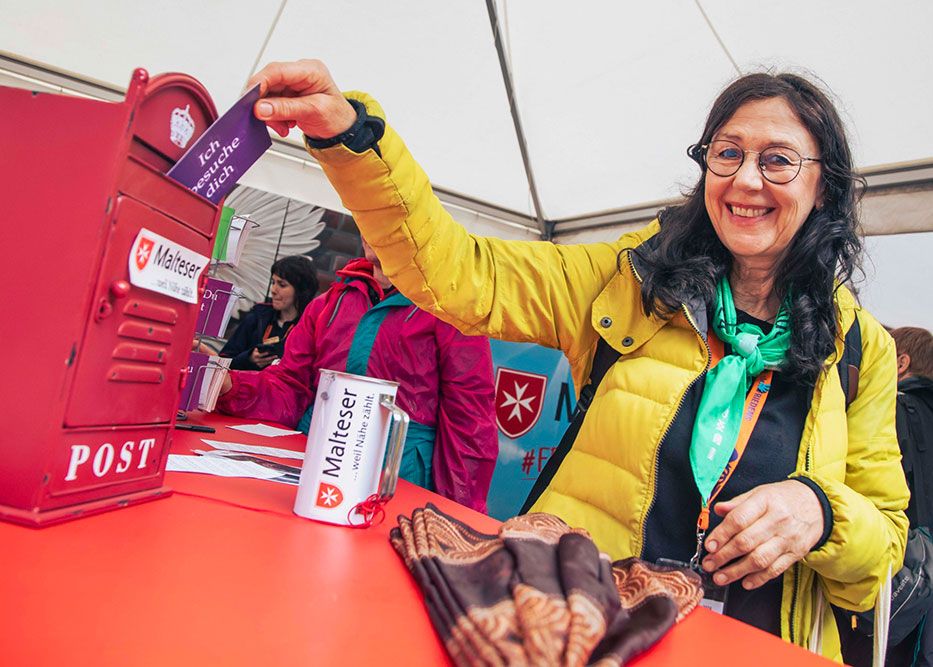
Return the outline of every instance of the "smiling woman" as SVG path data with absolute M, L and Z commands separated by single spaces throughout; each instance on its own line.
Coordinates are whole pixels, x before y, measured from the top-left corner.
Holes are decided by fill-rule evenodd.
M 707 211 L 716 234 L 733 256 L 736 272 L 762 271 L 769 274 L 787 251 L 788 246 L 816 205 L 821 191 L 821 178 L 819 162 L 810 162 L 807 169 L 802 169 L 800 152 L 811 155 L 818 151 L 817 141 L 798 119 L 796 113 L 782 97 L 746 102 L 715 135 L 716 139 L 706 151 L 705 157 L 709 172 L 704 193 Z M 758 152 L 759 160 L 742 159 L 748 152 Z M 721 171 L 728 158 L 734 162 L 734 168 Z M 777 312 L 761 312 L 768 320 Z M 739 287 L 733 279 L 733 290 Z M 771 182 L 776 176 L 781 182 Z M 749 146 L 756 151 L 740 148 Z
M 597 365 L 606 369 L 590 402 L 580 401 L 575 433 L 555 451 L 526 505 L 586 529 L 611 557 L 687 563 L 705 575 L 710 596 L 725 613 L 803 646 L 821 636 L 823 654 L 839 659 L 838 633 L 821 596 L 842 607 L 862 610 L 872 606 L 889 568 L 898 569 L 904 553 L 907 495 L 894 429 L 895 359 L 890 337 L 843 286 L 857 266 L 861 248 L 856 215 L 856 179 L 843 127 L 828 97 L 801 76 L 756 74 L 737 79 L 714 103 L 699 141 L 687 152 L 703 170 L 683 205 L 666 209 L 653 224 L 614 242 L 572 246 L 507 241 L 470 235 L 444 211 L 421 170 L 372 98 L 356 92 L 348 103 L 321 62 L 272 63 L 255 76 L 263 95 L 256 114 L 282 133 L 297 125 L 392 281 L 413 302 L 466 332 L 560 348 L 570 361 L 578 388 Z M 854 383 L 859 395 L 848 405 L 835 367 L 850 329 L 861 334 L 861 377 Z
M 685 283 L 693 286 L 697 298 L 712 299 L 719 278 L 728 275 L 737 309 L 771 322 L 786 296 L 793 320 L 792 341 L 784 371 L 811 384 L 833 350 L 839 331 L 833 300 L 836 282 L 846 283 L 857 270 L 862 246 L 858 233 L 856 184 L 860 181 L 855 173 L 843 126 L 830 100 L 811 83 L 795 75 L 752 74 L 735 81 L 714 103 L 700 141 L 687 152 L 704 170 L 684 205 L 664 211 L 656 251 L 644 259 L 661 279 L 646 282 L 645 301 L 650 310 L 678 309 L 684 294 L 675 295 Z M 791 149 L 780 155 L 793 170 L 782 169 L 782 178 L 768 178 L 770 163 L 763 159 L 773 148 Z M 734 153 L 721 147 L 728 140 L 737 148 Z M 729 170 L 721 168 L 723 158 L 732 158 Z M 758 155 L 758 160 L 748 159 L 749 153 Z

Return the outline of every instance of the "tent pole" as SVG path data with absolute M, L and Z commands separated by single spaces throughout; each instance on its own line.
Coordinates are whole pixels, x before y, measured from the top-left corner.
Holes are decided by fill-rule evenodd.
M 289 211 L 291 199 L 286 197 L 286 202 L 284 214 L 277 241 L 273 261 L 273 265 L 279 258 L 279 253 L 285 226 L 287 222 L 287 218 Z M 268 301 L 271 291 L 272 276 L 270 271 L 269 280 L 267 284 L 265 299 Z
M 248 76 L 244 88 L 249 81 L 259 68 L 259 64 L 265 53 L 272 36 L 274 33 L 288 0 L 281 0 L 280 5 L 257 54 Z
M 552 240 L 554 225 L 544 218 L 532 168 L 527 145 L 515 98 L 513 82 L 509 63 L 506 56 L 494 0 L 486 0 L 486 3 L 498 57 L 515 130 L 533 203 L 535 217 L 539 231 L 543 240 Z

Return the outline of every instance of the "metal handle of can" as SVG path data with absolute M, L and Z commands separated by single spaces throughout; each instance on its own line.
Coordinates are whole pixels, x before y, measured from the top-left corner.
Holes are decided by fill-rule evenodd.
M 385 464 L 378 492 L 379 502 L 386 502 L 393 497 L 396 489 L 403 450 L 406 438 L 409 421 L 409 415 L 394 403 L 394 398 L 389 396 L 381 396 L 379 405 L 390 412 L 389 441 L 388 449 L 385 460 Z

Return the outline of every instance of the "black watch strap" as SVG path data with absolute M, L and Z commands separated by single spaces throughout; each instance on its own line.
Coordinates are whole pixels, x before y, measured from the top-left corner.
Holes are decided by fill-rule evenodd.
M 315 139 L 305 135 L 305 141 L 310 148 L 319 149 L 324 149 L 340 144 L 344 145 L 355 153 L 361 153 L 371 148 L 381 156 L 378 146 L 378 142 L 384 134 L 385 126 L 383 119 L 368 114 L 364 104 L 357 100 L 348 98 L 348 101 L 357 113 L 357 118 L 353 125 L 343 133 L 327 139 Z

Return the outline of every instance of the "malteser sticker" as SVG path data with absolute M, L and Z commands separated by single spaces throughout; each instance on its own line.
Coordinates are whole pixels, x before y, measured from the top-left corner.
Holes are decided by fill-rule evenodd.
M 210 259 L 142 227 L 132 246 L 128 262 L 130 281 L 133 285 L 172 297 L 188 303 L 197 303 L 197 286 L 200 275 Z

